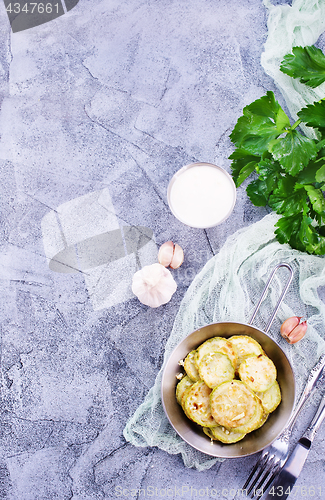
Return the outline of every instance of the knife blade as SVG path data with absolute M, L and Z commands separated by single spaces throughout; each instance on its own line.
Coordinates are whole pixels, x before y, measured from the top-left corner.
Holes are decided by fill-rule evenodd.
M 262 499 L 267 500 L 285 500 L 294 490 L 294 486 L 302 470 L 306 460 L 316 433 L 325 417 L 325 394 L 320 403 L 317 411 L 311 423 L 303 435 L 299 440 L 293 451 L 284 465 L 281 471 L 275 479 L 268 491 L 267 495 Z

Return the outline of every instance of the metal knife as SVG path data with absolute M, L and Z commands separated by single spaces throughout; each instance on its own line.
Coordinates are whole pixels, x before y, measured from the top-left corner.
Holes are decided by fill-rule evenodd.
M 322 422 L 325 417 L 325 394 L 321 401 L 317 411 L 312 421 L 292 452 L 281 471 L 271 486 L 266 496 L 262 496 L 264 500 L 285 500 L 293 491 L 293 497 L 295 494 L 294 486 L 307 458 L 310 448 L 316 433 Z

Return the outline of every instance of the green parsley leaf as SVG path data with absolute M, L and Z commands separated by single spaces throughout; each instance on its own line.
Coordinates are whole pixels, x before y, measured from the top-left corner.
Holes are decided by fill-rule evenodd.
M 238 120 L 230 136 L 230 138 L 236 146 L 254 155 L 262 155 L 268 149 L 268 145 L 284 131 L 285 127 L 290 126 L 290 121 L 276 100 L 273 93 L 269 91 L 266 96 L 263 96 L 244 108 L 243 115 Z
M 248 163 L 240 170 L 237 180 L 236 185 L 237 186 L 238 186 L 242 184 L 246 179 L 255 169 L 257 164 L 256 161 L 252 161 Z
M 259 179 L 260 179 L 266 182 L 267 187 L 269 194 L 277 187 L 278 182 L 281 177 L 283 169 L 281 167 L 278 162 L 273 161 L 269 159 L 266 159 L 259 162 L 256 167 L 256 170 L 259 175 Z
M 275 125 L 270 118 L 259 116 L 246 112 L 245 116 L 240 117 L 230 137 L 233 142 L 240 148 L 244 149 L 254 155 L 262 155 L 269 143 L 279 135 Z
M 282 109 L 280 106 L 279 109 L 276 115 L 275 120 L 276 126 L 279 133 L 282 133 L 283 131 L 291 126 L 290 121 L 288 117 Z
M 265 180 L 255 179 L 257 180 L 254 180 L 247 186 L 246 191 L 250 199 L 255 206 L 266 206 L 268 202 L 269 196 L 269 191 L 267 183 Z
M 321 255 L 325 255 L 325 238 L 321 233 L 318 228 L 312 225 L 312 219 L 301 213 L 294 216 L 288 217 L 281 217 L 275 225 L 277 228 L 275 231 L 276 239 L 282 244 L 289 243 L 291 247 L 301 251 L 307 252 L 312 254 Z
M 297 114 L 301 120 L 309 127 L 316 128 L 322 132 L 325 132 L 325 101 L 321 100 L 312 104 L 308 104 L 306 107 L 301 109 Z
M 307 166 L 300 172 L 296 178 L 297 178 L 297 182 L 300 184 L 312 184 L 316 182 L 316 176 L 321 167 L 321 159 L 317 159 L 319 160 L 311 160 Z
M 295 129 L 287 133 L 285 137 L 279 139 L 272 143 L 270 151 L 275 159 L 282 165 L 286 172 L 292 175 L 296 175 L 307 166 L 310 160 L 316 157 L 317 153 L 317 148 L 314 141 L 302 135 Z
M 322 183 L 325 182 L 325 164 L 324 164 L 316 171 L 315 175 L 315 179 L 318 183 Z
M 300 213 L 293 216 L 284 216 L 279 219 L 275 225 L 278 229 L 275 232 L 278 241 L 282 244 L 289 243 L 293 235 L 298 233 L 302 222 L 303 215 L 304 214 Z M 295 248 L 298 247 L 296 243 Z M 301 248 L 301 242 L 300 244 L 300 250 Z
M 244 115 L 245 111 L 249 112 L 258 116 L 262 116 L 270 118 L 274 123 L 278 132 L 282 133 L 285 128 L 290 126 L 290 121 L 288 117 L 282 109 L 275 97 L 273 92 L 269 91 L 268 90 L 267 94 L 244 108 Z
M 237 148 L 229 157 L 229 159 L 238 160 L 243 160 L 247 158 L 248 160 L 246 161 L 251 161 L 255 159 L 259 162 L 260 156 L 257 155 L 253 155 L 249 152 L 243 149 Z
M 302 212 L 305 206 L 307 198 L 306 192 L 303 186 L 296 185 L 294 178 L 290 177 L 285 177 L 279 180 L 278 186 L 270 196 L 269 200 L 269 204 L 272 209 L 278 213 L 286 215 L 288 217 L 295 215 Z
M 238 120 L 230 136 L 237 149 L 229 158 L 232 159 L 232 176 L 238 186 L 255 171 L 258 177 L 247 185 L 246 191 L 253 204 L 257 206 L 268 205 L 281 216 L 275 226 L 275 236 L 280 243 L 287 243 L 298 250 L 318 255 L 325 255 L 325 200 L 324 196 L 325 178 L 325 99 L 306 106 L 298 112 L 299 120 L 291 126 L 289 119 L 271 92 L 267 94 L 244 108 L 243 114 Z M 325 81 L 325 57 L 320 50 L 312 47 L 295 47 L 292 54 L 286 55 L 281 67 L 282 71 L 314 88 Z M 298 131 L 297 127 L 302 122 L 314 129 L 317 140 L 311 140 Z
M 229 157 L 229 159 L 234 159 L 231 165 L 232 173 L 233 180 L 235 181 L 236 187 L 239 187 L 242 183 L 255 169 L 256 164 L 260 161 L 260 156 L 256 156 L 242 149 L 236 149 Z
M 308 253 L 319 255 L 325 255 L 325 237 L 321 235 L 317 229 L 312 224 L 312 219 L 304 215 L 300 226 L 299 233 L 299 238 Z
M 246 190 L 249 197 L 254 205 L 259 206 L 265 206 L 269 201 L 270 195 L 277 186 L 279 179 L 281 175 L 281 168 L 279 164 L 275 162 L 270 159 L 261 160 L 258 164 L 255 164 L 257 173 L 259 174 L 259 178 L 253 181 L 247 186 Z
M 281 64 L 280 69 L 282 72 L 294 78 L 299 78 L 301 83 L 303 83 L 313 88 L 317 87 L 325 81 L 325 57 L 321 50 L 313 46 L 307 46 L 303 47 L 299 46 L 292 49 L 293 54 L 289 54 L 285 56 Z
M 305 185 L 304 187 L 309 197 L 311 203 L 316 213 L 320 214 L 325 215 L 325 202 L 323 193 L 321 189 L 317 189 L 312 185 Z

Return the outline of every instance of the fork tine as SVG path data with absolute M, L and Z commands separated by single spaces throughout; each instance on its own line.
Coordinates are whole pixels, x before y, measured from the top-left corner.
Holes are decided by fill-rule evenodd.
M 258 477 L 258 472 L 262 471 L 266 465 L 268 461 L 269 457 L 268 453 L 264 453 L 259 459 L 256 463 L 246 481 L 246 482 L 243 487 L 243 490 L 246 491 L 246 495 L 249 495 L 254 487 L 255 484 Z
M 281 465 L 281 464 L 279 461 L 273 470 L 271 475 L 263 487 L 263 491 L 266 492 L 275 478 L 280 469 Z
M 254 487 L 259 476 L 259 472 L 262 472 L 269 459 L 269 453 L 263 453 L 259 458 L 254 466 L 251 471 L 243 487 L 239 490 L 237 492 L 233 500 L 238 500 L 243 498 L 243 493 L 245 493 L 245 498 L 253 498 L 255 495 L 255 488 L 253 492 L 253 496 L 251 496 L 252 491 Z
M 263 454 L 256 463 L 246 481 L 243 487 L 243 490 L 247 490 L 251 491 L 252 487 L 255 483 L 255 475 L 258 470 L 263 470 L 261 469 L 265 466 L 267 459 L 267 454 Z
M 257 486 L 257 489 L 260 489 L 267 478 L 267 476 L 275 474 L 278 469 L 280 465 L 280 461 L 279 457 L 273 455 L 272 460 L 270 460 L 263 476 L 260 480 Z
M 240 490 L 241 494 L 241 497 L 238 489 L 237 493 L 233 499 L 233 500 L 237 500 L 242 497 L 242 493 L 246 492 L 244 493 L 246 498 L 254 485 L 256 479 L 255 476 L 258 471 L 262 469 L 267 457 L 266 454 L 264 454 L 260 456 L 255 465 L 252 469 L 244 485 Z M 249 492 L 248 490 L 249 487 Z
M 257 494 L 257 492 L 266 491 L 272 482 L 277 473 L 279 469 L 281 464 L 279 458 L 276 457 L 276 455 L 273 455 L 268 462 L 263 474 L 259 479 L 258 483 L 255 486 L 253 495 L 249 497 L 253 499 Z M 261 496 L 259 492 L 259 497 Z
M 257 477 L 255 483 L 251 485 L 250 489 L 247 492 L 247 496 L 252 499 L 253 499 L 257 496 L 257 492 L 259 492 L 262 485 L 267 478 L 269 474 L 268 469 L 267 470 L 262 472 L 262 477 L 260 476 Z

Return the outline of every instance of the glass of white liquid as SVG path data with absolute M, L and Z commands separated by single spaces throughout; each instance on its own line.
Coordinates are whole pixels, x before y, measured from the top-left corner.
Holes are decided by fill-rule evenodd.
M 171 180 L 168 187 L 167 195 L 169 206 L 174 216 L 183 223 L 191 227 L 198 228 L 208 228 L 216 226 L 226 220 L 232 212 L 236 201 L 236 186 L 231 176 L 222 168 L 209 163 L 194 163 L 185 166 L 176 173 Z

